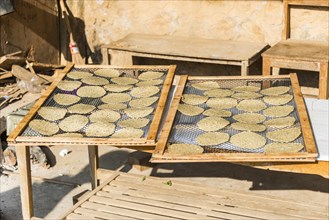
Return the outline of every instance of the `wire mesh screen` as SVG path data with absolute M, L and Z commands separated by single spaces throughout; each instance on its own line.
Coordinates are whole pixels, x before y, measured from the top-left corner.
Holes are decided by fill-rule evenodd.
M 52 93 L 43 104 L 41 107 L 48 106 L 53 107 L 64 108 L 66 109 L 76 104 L 87 104 L 97 107 L 89 113 L 85 114 L 80 114 L 89 117 L 94 112 L 98 110 L 100 105 L 105 104 L 101 99 L 105 96 L 111 93 L 107 91 L 106 94 L 101 97 L 95 98 L 91 98 L 81 97 L 80 101 L 76 103 L 69 105 L 59 105 L 54 99 L 55 94 L 66 94 L 77 95 L 77 90 L 83 86 L 89 86 L 80 79 L 73 79 L 67 76 L 65 76 L 62 80 L 71 81 L 79 81 L 82 83 L 79 88 L 69 91 L 62 90 L 56 87 Z M 140 74 L 147 71 L 152 71 L 161 72 L 165 74 L 159 79 L 163 79 L 163 83 L 159 85 L 155 85 L 161 90 L 156 94 L 152 97 L 158 97 L 157 101 L 150 106 L 154 109 L 153 113 L 145 117 L 150 120 L 146 127 L 140 128 L 145 132 L 141 138 L 147 138 L 149 131 L 160 97 L 162 91 L 162 87 L 167 75 L 169 69 L 167 68 L 116 68 L 120 73 L 120 77 L 127 77 L 137 79 Z M 100 76 L 95 74 L 94 71 L 104 68 L 73 68 L 69 73 L 81 71 L 88 72 L 94 76 L 103 78 L 107 79 L 111 83 L 115 84 L 112 82 L 110 77 Z M 26 136 L 47 137 L 47 135 L 40 134 L 40 133 L 27 126 L 25 130 L 22 132 L 21 136 Z M 130 118 L 123 110 L 113 110 L 121 114 L 121 118 L 115 122 L 115 132 L 123 128 L 117 124 L 121 121 Z M 86 130 L 91 123 L 90 119 L 89 122 L 81 129 L 73 133 L 78 133 L 86 137 Z M 129 90 L 124 92 L 130 96 L 131 100 L 138 99 L 130 94 L 131 90 L 130 88 Z M 37 113 L 31 120 L 37 119 L 44 120 L 41 116 Z M 67 112 L 64 119 L 72 115 L 77 115 L 74 113 Z M 55 135 L 68 133 L 60 129 Z M 129 101 L 122 103 L 127 105 L 130 109 Z M 54 121 L 52 121 L 58 124 L 63 119 Z M 133 88 L 138 86 L 134 85 L 133 84 Z M 95 136 L 87 136 L 92 138 Z M 111 136 L 107 137 L 110 138 Z
M 178 143 L 185 143 L 198 145 L 196 138 L 200 135 L 206 133 L 197 126 L 197 122 L 206 117 L 208 117 L 201 114 L 194 116 L 187 116 L 178 111 L 177 111 L 168 141 L 169 144 Z M 290 87 L 288 93 L 293 95 L 290 78 L 283 78 L 279 79 L 226 79 L 210 80 L 219 83 L 221 89 L 231 89 L 238 86 L 255 86 L 264 89 L 265 81 L 270 87 L 285 86 Z M 231 153 L 235 152 L 244 153 L 264 153 L 264 146 L 256 149 L 242 148 L 238 147 L 227 141 L 227 142 L 213 146 L 208 146 L 204 147 L 204 153 Z M 229 125 L 218 131 L 220 132 L 227 133 L 230 137 L 243 131 L 236 130 L 231 127 L 231 123 L 238 122 L 232 117 L 238 114 L 247 113 L 246 111 L 239 110 L 236 106 L 228 109 L 232 113 L 231 117 L 225 117 L 230 123 Z M 208 81 L 206 80 L 188 80 L 184 89 L 183 94 L 187 94 L 204 95 L 205 91 L 197 89 L 191 86 L 193 84 Z M 294 117 L 296 121 L 292 127 L 300 127 L 300 120 L 297 111 L 297 107 L 293 98 L 289 103 L 286 104 L 294 107 L 294 111 L 289 114 L 289 116 Z M 256 132 L 266 139 L 266 144 L 272 143 L 273 141 L 265 137 L 267 132 L 283 128 L 277 128 L 266 126 L 266 130 L 262 132 Z M 299 136 L 296 140 L 292 141 L 296 143 L 304 144 L 302 136 Z M 209 106 L 205 103 L 197 105 L 205 110 L 209 109 Z M 267 108 L 273 106 L 275 106 L 264 102 Z M 263 114 L 263 110 L 254 113 Z M 274 118 L 266 116 L 266 120 Z M 255 99 L 262 100 L 263 96 Z M 239 103 L 243 99 L 237 99 Z M 300 151 L 305 151 L 305 148 Z

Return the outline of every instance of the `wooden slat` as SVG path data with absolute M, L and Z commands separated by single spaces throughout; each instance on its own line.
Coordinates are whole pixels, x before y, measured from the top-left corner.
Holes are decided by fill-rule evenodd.
M 90 217 L 94 218 L 111 219 L 138 219 L 136 218 L 135 218 L 119 215 L 109 213 L 101 211 L 84 208 L 79 207 L 73 212 L 76 213 Z
M 234 163 L 241 162 L 289 162 L 294 163 L 294 162 L 298 163 L 302 161 L 305 162 L 316 162 L 317 153 L 306 153 L 300 152 L 300 154 L 291 154 L 290 156 L 288 153 L 284 155 L 278 154 L 277 155 L 273 154 L 262 154 L 260 153 L 254 157 L 250 157 L 249 155 L 244 155 L 238 158 L 235 154 L 237 153 L 226 153 L 228 154 L 220 153 L 205 153 L 198 155 L 182 156 L 178 156 L 170 154 L 165 152 L 164 154 L 160 156 L 156 155 L 151 157 L 150 162 L 155 163 L 188 163 L 195 162 L 193 163 L 201 162 L 199 163 L 212 162 L 236 162 Z M 302 154 L 306 156 L 300 155 Z
M 9 142 L 15 142 L 16 137 L 21 134 L 26 127 L 27 127 L 29 122 L 33 117 L 41 106 L 46 100 L 50 94 L 54 91 L 56 87 L 59 82 L 73 66 L 74 65 L 69 65 L 65 67 L 60 76 L 53 81 L 53 82 L 48 88 L 42 95 L 39 99 L 16 127 L 6 140 Z
M 170 200 L 167 199 L 165 200 L 159 197 L 159 195 L 155 195 L 155 199 L 148 198 L 135 196 L 116 193 L 110 193 L 105 191 L 101 191 L 96 194 L 100 196 L 111 198 L 119 200 L 127 201 L 135 203 L 144 204 L 152 206 L 157 206 L 162 207 L 168 209 L 179 210 L 184 212 L 195 213 L 199 215 L 211 217 L 219 217 L 219 213 L 210 209 L 206 209 L 199 206 L 194 206 L 187 200 L 183 203 L 178 202 L 180 201 L 173 198 Z M 220 218 L 223 219 L 230 219 L 237 218 L 237 215 L 222 212 L 221 214 L 220 212 Z M 256 218 L 250 217 L 249 217 L 238 215 L 239 219 L 250 220 L 254 219 Z M 206 207 L 209 208 L 211 207 Z
M 329 7 L 329 1 L 327 0 L 284 0 L 290 5 L 308 6 L 323 7 Z
M 160 215 L 156 215 L 151 213 L 143 212 L 138 211 L 140 210 L 134 210 L 134 208 L 126 208 L 118 207 L 117 208 L 116 203 L 112 204 L 109 204 L 101 198 L 99 200 L 99 197 L 96 198 L 93 196 L 91 201 L 84 202 L 81 206 L 91 208 L 98 211 L 112 213 L 110 214 L 122 215 L 134 218 L 141 219 L 155 219 L 163 217 L 160 213 Z
M 244 192 L 235 190 L 221 189 L 220 187 L 210 188 L 206 188 L 202 183 L 193 182 L 193 185 L 190 185 L 190 182 L 180 180 L 175 182 L 170 188 L 176 189 L 181 191 L 190 192 L 202 192 L 202 194 L 206 193 L 210 195 L 216 195 L 217 197 L 221 195 L 224 197 L 230 197 L 248 200 L 252 199 L 253 200 L 261 201 L 261 203 L 270 203 L 272 202 L 279 203 L 289 208 L 289 206 L 296 206 L 296 202 L 292 201 L 288 198 L 279 198 L 274 196 L 266 195 L 266 196 L 253 193 L 249 192 Z M 148 176 L 147 177 L 134 174 L 130 173 L 126 173 L 117 177 L 115 181 L 120 181 L 133 182 L 139 184 L 145 183 L 159 187 L 167 188 L 169 186 L 162 184 L 157 184 L 160 182 L 166 182 L 166 180 L 160 179 L 158 177 Z M 305 208 L 318 210 L 320 212 L 326 211 L 322 208 L 324 207 L 329 211 L 329 207 L 321 206 L 318 204 L 313 204 L 309 203 L 297 203 L 301 206 L 305 206 Z M 109 175 L 114 173 L 113 171 L 109 171 Z
M 275 162 L 270 163 L 268 162 L 263 162 L 259 163 L 251 162 L 240 163 L 238 164 L 244 165 L 251 166 L 255 168 L 259 168 L 262 169 L 279 171 L 290 172 L 306 174 L 314 175 L 318 175 L 323 177 L 329 179 L 329 161 L 316 161 L 318 162 L 307 163 L 303 162 L 299 163 Z
M 88 219 L 99 219 L 94 217 L 82 215 L 74 213 L 72 213 L 70 214 L 65 218 L 68 219 L 75 219 L 79 220 Z
M 209 188 L 201 185 L 199 186 L 196 184 L 191 185 L 177 181 L 172 181 L 173 185 L 169 187 L 158 180 L 157 184 L 151 183 L 147 180 L 144 180 L 148 182 L 144 184 L 144 186 L 148 186 L 145 190 L 151 190 L 155 193 L 157 192 L 167 194 L 167 190 L 170 189 L 171 193 L 168 194 L 175 196 L 180 196 L 185 197 L 185 195 L 189 195 L 200 196 L 200 200 L 208 200 L 234 206 L 241 206 L 245 208 L 250 208 L 257 207 L 256 210 L 274 210 L 281 211 L 288 215 L 288 214 L 292 214 L 297 215 L 299 210 L 304 210 L 306 209 L 311 210 L 309 214 L 315 216 L 320 214 L 320 216 L 324 216 L 324 213 L 328 213 L 328 208 L 317 204 L 298 203 L 294 201 L 287 201 L 283 199 L 269 196 L 260 195 L 249 193 L 235 192 L 231 192 L 227 190 L 223 190 L 215 188 Z M 118 187 L 118 185 L 122 186 L 126 183 L 125 187 L 129 188 L 128 183 L 133 182 L 141 188 L 137 188 L 144 191 L 143 184 L 129 179 L 130 182 L 123 183 L 117 183 L 121 180 L 116 180 L 116 182 L 112 185 Z M 109 190 L 110 186 L 107 186 L 103 189 Z M 136 186 L 132 186 L 131 189 L 134 190 Z
M 99 144 L 112 145 L 110 144 L 118 145 L 122 145 L 130 143 L 133 145 L 135 144 L 138 145 L 144 145 L 148 146 L 150 145 L 145 138 L 122 138 L 118 139 L 100 138 L 81 138 L 59 137 L 46 137 L 26 136 L 18 136 L 16 140 L 20 142 L 36 142 L 51 143 L 55 144 L 57 143 L 62 145 L 65 144 L 69 144 L 71 143 L 77 145 L 82 145 Z
M 10 78 L 14 75 L 10 72 L 7 72 L 7 73 L 0 75 L 0 80 L 6 79 L 9 78 Z
M 276 59 L 271 59 L 271 67 L 280 69 L 281 68 L 292 69 L 296 69 L 314 71 L 319 71 L 320 69 L 320 65 L 318 61 L 306 61 L 295 59 L 287 60 L 289 59 L 279 58 L 274 58 Z M 274 74 L 274 71 L 272 71 L 272 74 Z
M 269 79 L 273 80 L 276 79 L 286 79 L 291 78 L 287 75 L 283 75 L 277 76 L 270 75 L 262 76 L 256 75 L 258 76 L 253 75 L 249 75 L 249 76 L 212 76 L 188 76 L 188 80 L 257 80 L 262 79 L 260 80 Z
M 253 206 L 249 207 L 244 204 L 242 206 L 239 204 L 231 204 L 226 201 L 224 202 L 208 195 L 208 196 L 198 194 L 190 193 L 182 193 L 176 190 L 169 190 L 165 191 L 163 190 L 149 189 L 148 190 L 149 186 L 145 186 L 145 188 L 139 187 L 129 189 L 127 186 L 123 186 L 121 185 L 109 186 L 104 187 L 104 191 L 108 191 L 112 193 L 123 193 L 132 196 L 137 196 L 156 200 L 165 201 L 174 201 L 177 203 L 185 204 L 190 206 L 201 207 L 205 209 L 209 209 L 218 212 L 218 216 L 221 216 L 221 213 L 227 213 L 234 216 L 235 215 L 240 218 L 246 218 L 273 219 L 295 219 L 297 216 L 288 216 L 290 215 L 279 213 L 283 210 L 281 210 L 276 214 L 269 205 L 269 210 L 262 210 L 257 206 Z
M 165 55 L 140 52 L 127 51 L 115 49 L 108 49 L 108 54 L 114 57 L 111 57 L 110 65 L 114 65 L 118 66 L 123 65 L 125 65 L 131 61 L 133 56 L 140 57 L 154 58 L 161 59 L 165 59 L 181 61 L 196 62 L 206 63 L 213 64 L 217 64 L 230 65 L 241 66 L 243 62 L 239 61 L 231 60 L 202 58 L 192 57 L 173 55 Z
M 318 156 L 318 152 L 316 147 L 312 130 L 310 122 L 308 116 L 304 101 L 299 85 L 298 81 L 297 74 L 290 74 L 292 85 L 294 96 L 295 101 L 297 106 L 298 113 L 300 121 L 303 138 L 305 146 L 307 153 L 312 154 L 316 154 L 314 155 Z
M 329 60 L 328 62 L 324 62 L 320 63 L 320 69 L 319 86 L 319 98 L 322 99 L 328 99 L 329 97 Z M 329 46 L 328 49 L 329 51 Z
M 110 219 L 117 215 L 119 220 L 127 217 L 143 219 L 176 219 L 180 218 L 185 219 L 205 219 L 209 218 L 232 219 L 324 219 L 328 218 L 328 209 L 323 208 L 324 206 L 318 206 L 310 204 L 296 203 L 272 196 L 258 195 L 251 193 L 243 193 L 229 190 L 208 188 L 200 184 L 196 183 L 192 185 L 188 182 L 178 181 L 173 181 L 171 186 L 165 185 L 163 179 L 155 177 L 148 177 L 144 178 L 140 175 L 120 173 L 114 173 L 116 174 L 84 198 L 84 201 L 70 211 L 80 213 L 86 216 Z
M 120 173 L 114 172 L 112 176 L 105 181 L 96 188 L 89 193 L 80 200 L 71 208 L 62 215 L 63 216 L 58 219 L 63 219 L 77 208 L 86 201 L 98 191 L 104 187 L 106 185 L 115 179 L 119 174 Z
M 108 191 L 112 193 L 121 193 L 133 196 L 138 196 L 138 194 L 144 198 L 148 198 L 150 197 L 155 200 L 163 199 L 163 201 L 169 200 L 184 204 L 188 203 L 191 207 L 192 203 L 188 200 L 199 201 L 204 201 L 202 205 L 197 203 L 193 205 L 209 208 L 218 203 L 225 206 L 240 207 L 238 208 L 255 210 L 262 212 L 285 213 L 283 214 L 297 217 L 304 218 L 306 209 L 310 214 L 305 216 L 308 218 L 313 215 L 313 217 L 325 217 L 328 210 L 323 207 L 316 206 L 311 204 L 298 203 L 272 197 L 268 198 L 261 195 L 250 194 L 246 193 L 231 193 L 224 190 L 218 190 L 210 189 L 204 186 L 196 187 L 190 184 L 179 184 L 179 182 L 173 181 L 173 186 L 168 186 L 159 181 L 155 184 L 143 184 L 138 180 L 123 182 L 116 179 L 116 181 L 107 186 L 104 187 L 104 191 Z M 135 182 L 133 186 L 131 186 L 131 182 Z M 274 216 L 272 217 L 276 218 L 279 216 Z
M 137 70 L 142 69 L 151 69 L 149 70 L 156 69 L 168 69 L 172 66 L 168 65 L 132 65 L 122 66 L 104 65 L 74 65 L 75 68 L 79 69 L 83 68 L 87 69 L 98 68 L 104 68 L 119 69 L 133 69 Z
M 170 66 L 169 70 L 168 71 L 166 79 L 163 85 L 159 101 L 158 102 L 156 110 L 153 117 L 152 122 L 150 126 L 149 131 L 147 138 L 147 140 L 155 140 L 157 136 L 159 127 L 166 103 L 170 90 L 174 76 L 176 66 Z
M 214 205 L 216 203 L 239 207 L 240 208 L 257 210 L 263 212 L 271 212 L 278 213 L 282 212 L 286 215 L 290 215 L 300 217 L 304 217 L 304 208 L 312 208 L 310 215 L 323 217 L 324 208 L 321 209 L 310 205 L 302 204 L 299 207 L 299 203 L 289 202 L 283 201 L 279 199 L 268 199 L 263 196 L 255 196 L 251 194 L 244 194 L 236 195 L 228 193 L 224 190 L 217 192 L 213 190 L 209 190 L 205 187 L 201 187 L 199 188 L 185 184 L 179 185 L 175 187 L 171 186 L 167 186 L 160 181 L 156 184 L 153 185 L 149 184 L 142 184 L 134 180 L 134 185 L 130 187 L 130 182 L 122 182 L 118 180 L 112 182 L 110 186 L 105 186 L 103 190 L 113 192 L 112 186 L 120 189 L 124 193 L 130 189 L 134 191 L 142 191 L 145 195 L 150 194 L 155 194 L 159 196 L 167 195 L 169 196 L 185 198 L 188 195 L 189 198 L 198 201 L 209 201 L 209 203 Z M 189 188 L 190 190 L 181 191 L 181 188 Z M 177 199 L 172 199 L 169 201 L 173 201 Z M 317 209 L 317 211 L 313 211 L 313 209 Z M 175 181 L 173 185 L 176 185 Z
M 283 26 L 282 39 L 286 40 L 287 39 L 290 37 L 290 8 L 287 0 L 284 0 L 283 3 L 284 14 L 283 21 Z
M 176 88 L 176 91 L 173 98 L 172 102 L 170 106 L 170 109 L 167 115 L 166 121 L 163 127 L 162 128 L 160 136 L 153 153 L 155 155 L 159 154 L 163 154 L 164 150 L 166 145 L 172 128 L 173 122 L 173 120 L 175 117 L 178 107 L 181 97 L 183 91 L 187 80 L 187 75 L 183 75 L 185 76 L 180 76 L 180 79 L 178 84 Z
M 190 219 L 200 219 L 201 217 L 200 215 L 195 214 L 186 212 L 178 211 L 171 209 L 166 209 L 161 207 L 151 206 L 144 204 L 133 203 L 124 201 L 117 200 L 109 198 L 97 196 L 90 197 L 90 201 L 94 202 L 101 203 L 112 206 L 119 207 L 125 209 L 129 209 L 137 211 L 139 213 L 149 213 L 156 216 L 161 215 L 173 218 Z M 206 216 L 202 216 L 202 220 L 203 219 L 214 219 Z

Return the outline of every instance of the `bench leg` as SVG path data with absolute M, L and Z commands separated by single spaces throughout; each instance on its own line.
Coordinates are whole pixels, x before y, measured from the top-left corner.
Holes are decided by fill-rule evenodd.
M 97 170 L 99 167 L 98 150 L 98 146 L 96 145 L 90 145 L 88 146 L 89 162 L 91 171 L 91 181 L 92 189 L 94 189 L 99 185 L 99 181 L 97 177 Z
M 101 47 L 102 60 L 102 64 L 104 65 L 108 65 L 110 64 L 109 59 L 109 55 L 108 48 L 103 47 L 102 49 Z
M 262 73 L 265 77 L 266 76 L 271 75 L 271 63 L 269 58 L 267 58 L 263 57 Z
M 272 75 L 279 75 L 280 69 L 279 67 L 272 67 Z
M 21 199 L 22 209 L 23 219 L 30 219 L 32 218 L 34 214 L 33 205 L 32 190 L 31 173 L 30 156 L 29 147 L 27 146 L 16 146 L 16 152 L 17 156 L 19 173 L 20 181 L 20 187 Z
M 121 51 L 113 50 L 109 49 L 108 52 L 109 52 L 110 60 L 110 64 L 116 66 L 129 66 L 133 65 L 133 58 L 131 53 L 125 51 Z
M 321 63 L 320 64 L 320 69 L 319 86 L 319 94 L 318 98 L 321 99 L 328 99 L 329 93 L 328 89 L 329 79 L 329 63 L 327 62 L 323 62 Z
M 241 76 L 245 76 L 249 75 L 249 62 L 247 61 L 242 61 L 241 70 Z

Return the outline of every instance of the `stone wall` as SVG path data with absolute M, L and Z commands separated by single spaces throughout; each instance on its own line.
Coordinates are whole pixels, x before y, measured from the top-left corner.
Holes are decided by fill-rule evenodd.
M 173 1 L 157 1 L 153 0 L 147 1 L 143 0 L 117 1 L 103 0 L 89 1 L 67 0 L 68 5 L 70 8 L 80 29 L 74 31 L 79 33 L 80 39 L 76 36 L 82 54 L 90 54 L 91 59 L 88 62 L 101 63 L 100 46 L 103 44 L 107 44 L 119 39 L 130 33 L 140 33 L 210 38 L 227 40 L 248 41 L 266 42 L 272 45 L 278 42 L 281 38 L 283 19 L 283 4 L 282 0 L 243 0 L 238 1 L 228 0 L 210 1 L 206 0 L 200 1 L 183 1 L 179 0 Z M 328 31 L 329 10 L 322 10 L 315 10 L 311 8 L 306 9 L 294 8 L 292 11 L 292 25 L 291 29 L 293 38 L 318 40 L 329 40 Z

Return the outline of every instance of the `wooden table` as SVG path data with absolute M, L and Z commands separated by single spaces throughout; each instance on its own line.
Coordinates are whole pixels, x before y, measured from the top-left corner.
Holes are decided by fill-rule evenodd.
M 318 97 L 321 99 L 329 99 L 329 72 L 329 47 L 328 42 L 315 42 L 299 40 L 288 39 L 280 42 L 262 54 L 263 60 L 263 75 L 271 75 L 271 68 L 273 69 L 272 74 L 275 75 L 279 75 L 279 68 L 296 69 L 314 71 L 316 71 L 320 73 L 319 82 Z
M 260 57 L 262 52 L 269 48 L 269 45 L 265 43 L 249 42 L 229 41 L 209 39 L 192 38 L 175 36 L 150 35 L 144 34 L 130 34 L 125 37 L 108 45 L 103 45 L 102 48 L 103 63 L 119 66 L 126 65 L 133 65 L 133 56 L 140 57 L 144 57 L 175 60 L 206 63 L 242 66 L 241 67 L 241 75 L 248 75 L 249 71 L 249 66 L 255 62 Z

